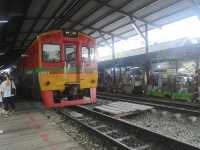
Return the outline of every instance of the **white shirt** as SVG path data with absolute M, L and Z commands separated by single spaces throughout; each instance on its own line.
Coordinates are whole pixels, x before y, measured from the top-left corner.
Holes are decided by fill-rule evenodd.
M 3 93 L 3 97 L 10 97 L 15 95 L 11 94 L 11 85 L 12 83 L 12 88 L 15 88 L 16 89 L 15 85 L 13 81 L 12 80 L 10 85 L 7 80 L 5 82 L 4 80 L 1 84 L 1 88 L 0 89 L 1 89 Z

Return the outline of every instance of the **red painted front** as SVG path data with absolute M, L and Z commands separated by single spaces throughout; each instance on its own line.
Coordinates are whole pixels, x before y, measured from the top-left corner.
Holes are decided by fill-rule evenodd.
M 44 68 L 55 67 L 64 67 L 65 61 L 66 61 L 65 57 L 64 46 L 66 44 L 73 44 L 77 46 L 76 66 L 81 66 L 81 60 L 80 62 L 81 54 L 80 50 L 81 46 L 83 46 L 96 47 L 95 42 L 95 40 L 91 39 L 89 39 L 91 38 L 81 34 L 79 35 L 79 39 L 75 39 L 69 38 L 63 35 L 63 32 L 59 31 L 55 32 L 52 32 L 39 36 L 33 43 L 30 48 L 26 50 L 25 55 L 27 55 L 23 58 L 22 59 L 22 64 L 25 69 L 32 69 L 40 67 Z M 42 58 L 42 48 L 43 44 L 59 44 L 61 48 L 61 61 L 59 62 L 44 62 Z M 41 65 L 40 63 L 41 61 Z
M 47 34 L 40 37 L 41 46 L 41 48 L 43 44 L 59 44 L 61 48 L 61 61 L 56 63 L 55 62 L 51 63 L 49 62 L 47 63 L 42 60 L 42 57 L 40 58 L 42 63 L 42 66 L 40 66 L 45 68 L 52 67 L 64 67 L 65 63 L 65 60 L 67 64 L 67 61 L 65 57 L 65 54 L 64 45 L 68 45 L 73 44 L 71 45 L 76 45 L 77 48 L 76 53 L 76 66 L 79 67 L 81 66 L 81 51 L 80 53 L 81 46 L 85 46 L 85 45 L 90 47 L 94 47 L 95 49 L 95 40 L 91 39 L 91 38 L 84 35 L 80 34 L 78 39 L 74 38 L 69 38 L 63 35 L 63 32 L 54 32 L 51 34 Z
M 91 88 L 90 91 L 91 98 L 88 100 L 83 99 L 69 100 L 61 100 L 61 103 L 54 103 L 53 96 L 53 92 L 51 91 L 45 91 L 41 92 L 42 97 L 44 105 L 48 108 L 57 107 L 62 107 L 69 106 L 78 105 L 85 104 L 96 103 L 96 88 Z

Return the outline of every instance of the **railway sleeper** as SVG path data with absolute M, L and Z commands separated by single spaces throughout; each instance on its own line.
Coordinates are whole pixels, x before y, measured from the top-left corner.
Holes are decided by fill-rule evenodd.
M 123 140 L 127 140 L 131 138 L 130 136 L 124 136 L 126 137 L 117 138 L 116 140 L 120 142 L 125 141 Z
M 98 125 L 100 126 L 92 127 L 97 130 L 108 127 L 105 125 Z
M 93 127 L 86 122 L 84 122 L 79 120 L 83 120 L 85 121 L 85 118 L 81 118 L 81 119 L 79 117 L 79 119 L 70 115 L 69 116 L 72 120 L 77 121 L 83 125 L 85 127 L 89 129 L 89 128 L 93 130 L 94 132 L 98 132 L 98 134 L 106 138 L 114 144 L 115 142 L 116 146 L 122 147 L 119 149 L 123 148 L 121 149 L 132 150 L 145 150 L 140 148 L 139 149 L 136 147 L 130 147 L 125 144 L 121 143 L 123 142 L 118 141 L 116 137 L 112 137 L 112 135 L 117 135 L 118 139 L 121 139 L 118 137 L 122 134 L 119 133 L 119 131 L 110 129 L 110 127 L 105 125 L 100 125 L 95 128 L 96 127 Z M 104 128 L 104 126 L 107 131 L 103 132 L 97 129 L 100 129 Z M 64 112 L 60 112 L 63 114 L 67 116 L 68 116 L 68 113 Z M 93 118 L 87 117 L 87 119 L 91 119 Z M 122 141 L 126 139 L 125 137 Z M 137 144 L 136 142 L 135 144 Z
M 87 122 L 93 119 L 90 117 L 86 117 L 84 118 L 75 118 L 80 121 Z M 72 117 L 73 117 L 73 116 L 72 115 Z

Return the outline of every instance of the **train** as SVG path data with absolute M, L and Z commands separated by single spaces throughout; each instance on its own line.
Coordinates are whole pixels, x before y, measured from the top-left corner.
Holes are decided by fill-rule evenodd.
M 31 95 L 34 99 L 43 101 L 44 106 L 48 108 L 63 107 L 86 104 L 91 104 L 96 102 L 96 90 L 98 79 L 98 75 L 96 59 L 96 44 L 95 39 L 83 33 L 79 32 L 59 30 L 56 30 L 43 33 L 37 36 L 37 38 L 33 41 L 31 45 L 25 52 L 22 56 L 18 66 L 18 70 L 20 78 L 21 87 L 20 88 L 27 97 Z

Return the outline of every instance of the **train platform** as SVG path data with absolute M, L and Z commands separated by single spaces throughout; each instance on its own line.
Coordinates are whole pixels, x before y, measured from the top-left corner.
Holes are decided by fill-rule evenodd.
M 41 107 L 37 107 L 40 105 L 38 104 L 36 105 L 32 103 L 19 102 L 21 103 L 17 103 L 17 108 L 16 112 L 8 117 L 2 116 L 0 116 L 0 130 L 2 130 L 5 132 L 2 134 L 0 134 L 0 150 L 83 150 L 83 148 L 77 142 L 73 140 L 73 138 L 66 134 L 62 128 L 60 127 L 58 121 L 57 123 L 51 119 L 48 119 L 52 117 L 48 116 L 45 109 Z M 55 118 L 55 116 L 52 116 L 53 117 Z

